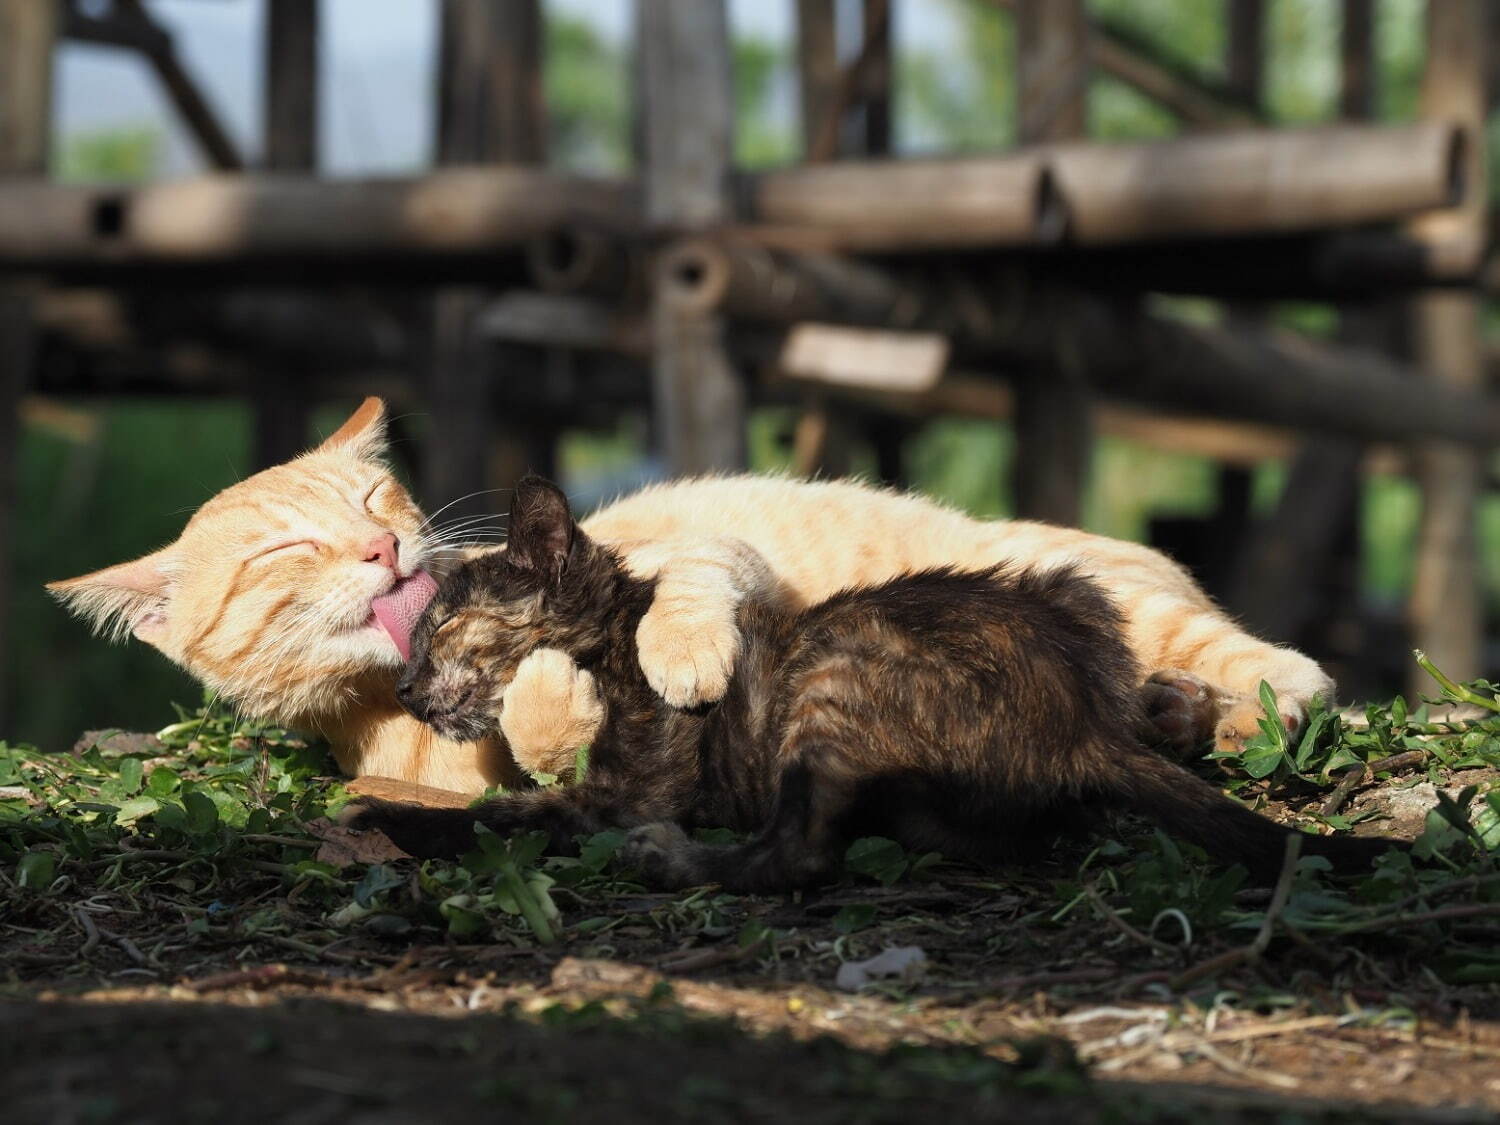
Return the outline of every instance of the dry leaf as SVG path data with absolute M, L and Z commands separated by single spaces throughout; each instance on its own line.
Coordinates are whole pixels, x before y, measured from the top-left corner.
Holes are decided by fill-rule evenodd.
M 358 832 L 332 822 L 326 818 L 318 818 L 307 823 L 308 830 L 323 842 L 314 856 L 315 860 L 341 869 L 355 863 L 372 864 L 388 862 L 412 857 L 397 846 L 384 833 L 374 829 Z

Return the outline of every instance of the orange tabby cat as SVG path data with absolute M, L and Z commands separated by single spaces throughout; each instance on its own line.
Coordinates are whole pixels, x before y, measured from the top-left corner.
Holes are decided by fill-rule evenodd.
M 177 541 L 143 558 L 48 587 L 76 612 L 116 636 L 131 632 L 186 668 L 246 714 L 319 732 L 328 738 L 342 769 L 465 791 L 516 778 L 515 763 L 555 772 L 597 728 L 603 715 L 589 674 L 560 652 L 541 650 L 524 663 L 504 696 L 500 726 L 515 758 L 500 744 L 448 743 L 398 709 L 393 690 L 407 635 L 452 549 L 438 542 L 412 501 L 384 466 L 384 406 L 369 398 L 341 428 L 313 451 L 229 487 L 197 511 Z M 946 564 L 978 568 L 1009 560 L 1037 566 L 1073 563 L 1102 581 L 1126 612 L 1130 642 L 1144 666 L 1158 671 L 1151 686 L 1167 722 L 1185 723 L 1184 739 L 1213 733 L 1230 749 L 1256 728 L 1255 688 L 1263 678 L 1273 684 L 1289 721 L 1298 722 L 1312 697 L 1331 693 L 1332 682 L 1304 655 L 1251 638 L 1217 609 L 1179 566 L 1149 548 L 1038 523 L 973 520 L 926 500 L 845 482 L 815 483 L 754 476 L 685 480 L 642 491 L 604 509 L 582 523 L 589 536 L 620 548 L 633 572 L 660 577 L 654 603 L 637 633 L 642 666 L 652 687 L 680 707 L 719 697 L 739 650 L 734 607 L 750 592 L 776 584 L 809 603 L 850 585 L 879 582 L 905 571 Z

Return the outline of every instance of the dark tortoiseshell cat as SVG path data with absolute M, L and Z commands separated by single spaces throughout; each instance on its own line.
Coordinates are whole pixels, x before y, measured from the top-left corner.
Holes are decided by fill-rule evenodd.
M 474 809 L 438 809 L 365 801 L 348 818 L 355 828 L 379 827 L 414 855 L 454 855 L 473 849 L 476 821 L 499 833 L 544 829 L 557 849 L 571 848 L 575 836 L 614 827 L 633 828 L 624 855 L 655 883 L 677 886 L 716 881 L 735 891 L 768 891 L 813 883 L 834 874 L 847 841 L 867 833 L 893 837 L 905 845 L 986 862 L 1044 843 L 1087 802 L 1137 811 L 1263 878 L 1276 873 L 1289 831 L 1256 815 L 1138 742 L 1140 677 L 1121 634 L 1119 613 L 1094 583 L 1072 572 L 927 572 L 844 593 L 804 611 L 762 601 L 743 604 L 739 624 L 744 644 L 726 697 L 705 711 L 676 711 L 651 691 L 637 660 L 635 632 L 653 597 L 653 583 L 628 576 L 614 552 L 589 540 L 574 524 L 564 494 L 546 481 L 529 479 L 514 494 L 507 551 L 471 560 L 449 577 L 412 636 L 412 659 L 397 691 L 404 705 L 447 737 L 472 740 L 495 730 L 500 696 L 522 659 L 541 647 L 559 650 L 594 677 L 605 711 L 585 778 L 575 784 L 507 795 Z M 1308 837 L 1303 847 L 1350 868 L 1369 864 L 1391 841 Z M 692 843 L 683 828 L 723 825 L 755 835 L 742 847 Z

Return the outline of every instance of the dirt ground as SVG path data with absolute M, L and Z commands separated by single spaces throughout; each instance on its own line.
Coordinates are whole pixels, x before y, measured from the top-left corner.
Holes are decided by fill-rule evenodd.
M 1500 1007 L 1492 987 L 1427 990 L 1418 1011 L 1397 982 L 1377 983 L 1393 969 L 1364 950 L 1338 989 L 1326 971 L 1298 972 L 1299 951 L 1275 948 L 1259 975 L 1276 989 L 1245 1005 L 1253 986 L 1168 998 L 1166 983 L 1183 963 L 1097 925 L 1018 945 L 1011 938 L 1029 900 L 970 879 L 906 888 L 842 888 L 810 901 L 740 900 L 764 922 L 809 936 L 784 954 L 695 937 L 685 941 L 619 926 L 606 941 L 570 941 L 555 949 L 356 940 L 311 956 L 265 957 L 263 942 L 197 946 L 150 956 L 119 927 L 76 965 L 23 967 L 0 1001 L 0 1055 L 9 1121 L 420 1121 L 458 1110 L 522 1111 L 528 1120 L 707 1121 L 837 1120 L 906 1121 L 917 1108 L 997 1121 L 1485 1120 L 1500 1113 Z M 848 905 L 871 906 L 884 918 L 879 944 L 920 944 L 930 961 L 922 979 L 850 994 L 833 986 L 839 955 L 875 947 L 837 948 L 827 920 Z M 619 905 L 622 911 L 671 909 L 668 895 Z
M 555 944 L 492 912 L 468 938 L 445 926 L 435 904 L 461 883 L 437 885 L 415 861 L 367 856 L 318 875 L 305 861 L 323 846 L 306 817 L 330 780 L 298 780 L 302 797 L 272 798 L 278 761 L 236 748 L 214 782 L 246 787 L 246 804 L 272 810 L 266 822 L 214 828 L 204 802 L 184 799 L 184 815 L 209 816 L 206 827 L 121 827 L 130 793 L 169 793 L 126 762 L 135 745 L 53 770 L 76 820 L 46 821 L 39 782 L 12 789 L 27 852 L 0 868 L 0 1062 L 5 1122 L 404 1122 L 497 1111 L 529 1121 L 905 1121 L 941 1114 L 977 1121 L 1480 1121 L 1500 1118 L 1500 955 L 1493 938 L 1500 873 L 1483 860 L 1434 889 L 1363 903 L 1372 882 L 1338 892 L 1301 882 L 1279 917 L 1273 889 L 1240 886 L 1199 860 L 1184 862 L 1140 824 L 1065 846 L 1027 867 L 987 873 L 944 863 L 880 885 L 854 865 L 844 883 L 815 893 L 764 897 L 649 893 L 605 873 L 551 888 L 560 916 Z M 1494 768 L 1395 777 L 1352 794 L 1357 830 L 1416 836 L 1436 793 L 1494 784 Z M 840 973 L 888 949 L 921 949 L 921 970 L 850 991 Z M 1289 784 L 1260 806 L 1280 820 L 1327 797 Z M 40 891 L 23 885 L 23 865 L 41 849 L 50 855 Z M 160 758 L 189 777 L 190 749 Z M 19 777 L 53 767 L 28 755 Z M 1340 931 L 1314 928 L 1318 918 L 1344 919 Z

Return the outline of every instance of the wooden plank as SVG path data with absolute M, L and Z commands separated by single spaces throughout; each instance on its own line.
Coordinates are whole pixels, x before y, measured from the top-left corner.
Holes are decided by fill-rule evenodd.
M 1085 369 L 1066 361 L 1050 378 L 1021 377 L 1016 386 L 1015 451 L 1011 481 L 1016 511 L 1020 517 L 1074 526 L 1081 522 L 1083 495 L 1088 483 L 1092 446 L 1091 410 Z M 1016 9 L 1016 62 L 1018 81 L 1019 136 L 1023 144 L 1063 141 L 1083 136 L 1087 127 L 1087 96 L 1090 30 L 1084 0 L 1020 0 Z
M 1476 499 L 1482 461 L 1478 452 L 1428 443 L 1417 450 L 1418 479 L 1424 497 L 1410 610 L 1415 644 L 1450 676 L 1463 681 L 1481 674 L 1484 611 L 1476 537 Z M 1457 207 L 1415 221 L 1411 232 L 1429 242 L 1438 256 L 1468 261 L 1485 252 L 1487 183 L 1484 149 L 1488 103 L 1486 49 L 1491 6 L 1484 0 L 1429 0 L 1427 15 L 1427 63 L 1421 90 L 1421 113 L 1427 118 L 1460 123 L 1473 158 L 1466 163 L 1463 202 Z M 1431 383 L 1454 389 L 1479 390 L 1484 379 L 1481 301 L 1475 294 L 1454 292 L 1423 295 L 1414 303 L 1416 364 Z M 1412 689 L 1431 689 L 1424 675 L 1413 667 Z
M 726 183 L 733 153 L 733 110 L 729 30 L 725 0 L 638 0 L 636 41 L 643 97 L 645 160 L 643 175 L 647 222 L 657 234 L 680 234 L 722 223 L 731 215 Z M 746 389 L 727 356 L 722 318 L 682 303 L 661 266 L 654 270 L 651 321 L 653 344 L 653 392 L 658 439 L 670 470 L 678 474 L 742 468 L 746 462 Z

